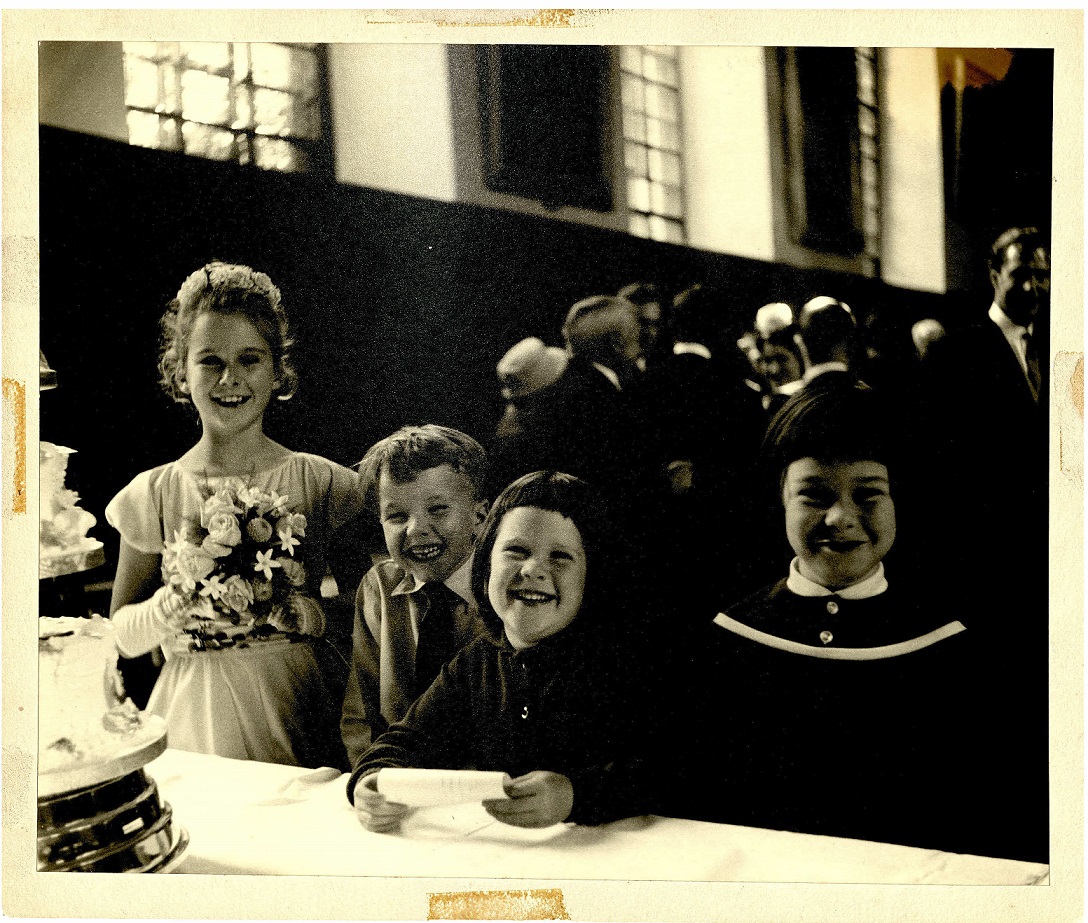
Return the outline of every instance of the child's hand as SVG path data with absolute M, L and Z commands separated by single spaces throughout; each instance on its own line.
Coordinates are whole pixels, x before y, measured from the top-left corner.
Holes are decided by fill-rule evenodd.
M 573 808 L 573 789 L 569 778 L 562 774 L 544 771 L 535 771 L 508 781 L 504 787 L 511 800 L 491 800 L 483 802 L 484 809 L 499 821 L 519 827 L 536 828 L 546 827 L 565 821 Z
M 164 585 L 158 589 L 151 599 L 151 605 L 160 618 L 173 630 L 180 630 L 188 620 L 191 603 L 173 585 Z
M 354 805 L 360 822 L 369 832 L 399 832 L 401 820 L 410 810 L 408 806 L 389 801 L 377 791 L 377 778 L 380 770 L 361 778 L 356 784 L 354 791 Z

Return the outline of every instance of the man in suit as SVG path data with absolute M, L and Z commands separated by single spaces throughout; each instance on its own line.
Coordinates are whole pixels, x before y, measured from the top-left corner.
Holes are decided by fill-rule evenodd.
M 923 362 L 928 380 L 918 433 L 932 432 L 933 440 L 918 455 L 934 504 L 957 511 L 957 518 L 969 525 L 950 541 L 951 560 L 974 578 L 984 576 L 993 590 L 996 616 L 1031 610 L 1045 622 L 1047 555 L 1047 532 L 1049 257 L 1045 240 L 1035 228 L 1012 228 L 997 237 L 988 260 L 993 296 L 987 313 L 934 343 Z
M 948 401 L 955 410 L 953 441 L 980 461 L 1009 460 L 1011 453 L 1020 463 L 1033 459 L 1032 478 L 1039 477 L 1046 472 L 1034 470 L 1040 461 L 1045 465 L 1047 396 L 1047 355 L 1049 316 L 1049 258 L 1044 240 L 1035 228 L 1013 228 L 997 237 L 988 260 L 993 297 L 986 316 L 950 333 L 932 346 L 926 358 L 938 400 Z M 986 450 L 987 458 L 978 458 Z
M 807 385 L 821 375 L 833 371 L 852 373 L 855 377 L 859 377 L 861 342 L 856 319 L 848 304 L 830 296 L 822 295 L 814 298 L 805 303 L 798 315 L 796 341 L 804 363 L 803 383 Z

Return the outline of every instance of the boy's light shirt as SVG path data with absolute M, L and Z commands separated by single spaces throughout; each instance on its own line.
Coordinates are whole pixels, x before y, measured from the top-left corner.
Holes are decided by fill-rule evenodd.
M 445 585 L 472 607 L 474 604 L 474 597 L 471 588 L 471 568 L 473 558 L 470 554 L 463 564 L 444 581 Z M 424 583 L 412 572 L 408 571 L 398 584 L 391 592 L 391 596 L 412 594 L 424 587 Z
M 880 594 L 886 591 L 888 587 L 883 564 L 879 563 L 877 569 L 872 575 L 857 583 L 838 591 L 833 591 L 813 581 L 801 574 L 798 564 L 799 559 L 795 557 L 791 562 L 787 582 L 787 588 L 796 595 L 807 597 L 836 596 L 843 599 L 854 600 L 866 599 Z

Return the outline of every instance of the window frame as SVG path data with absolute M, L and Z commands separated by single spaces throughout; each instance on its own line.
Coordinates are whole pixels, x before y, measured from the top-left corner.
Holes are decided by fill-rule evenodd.
M 129 144 L 181 154 L 263 171 L 313 175 L 330 179 L 334 177 L 334 161 L 327 45 L 318 43 L 276 42 L 215 42 L 220 45 L 246 45 L 249 50 L 255 45 L 269 45 L 302 50 L 312 53 L 315 66 L 315 83 L 310 94 L 291 87 L 285 89 L 271 88 L 289 95 L 294 99 L 311 100 L 315 108 L 317 138 L 307 138 L 297 135 L 260 132 L 254 115 L 249 126 L 234 127 L 228 122 L 209 122 L 186 117 L 180 103 L 181 75 L 186 71 L 225 76 L 230 80 L 232 99 L 236 87 L 249 85 L 250 93 L 264 86 L 253 82 L 253 69 L 251 63 L 245 77 L 236 83 L 229 75 L 198 67 L 186 67 L 181 52 L 173 63 L 177 69 L 177 85 L 175 89 L 180 98 L 176 111 L 164 111 L 161 85 L 159 95 L 160 103 L 153 108 L 128 103 L 129 83 L 127 74 L 128 42 L 122 42 L 126 122 L 130 112 L 143 112 L 159 117 L 160 129 L 165 120 L 176 123 L 177 146 L 157 145 L 143 145 L 131 140 L 132 134 L 129 128 Z M 230 132 L 235 137 L 232 156 L 220 158 L 185 151 L 184 127 L 187 123 Z M 257 162 L 255 142 L 260 139 L 282 140 L 301 152 L 304 165 L 298 168 L 263 167 Z M 163 59 L 134 55 L 158 67 L 161 79 Z M 248 159 L 242 160 L 244 154 L 237 141 L 238 136 L 245 136 Z
M 618 122 L 619 172 L 622 178 L 625 208 L 624 224 L 628 233 L 646 239 L 682 245 L 688 245 L 686 175 L 684 155 L 684 132 L 681 76 L 681 57 L 683 45 L 634 45 L 630 46 L 616 46 L 615 53 Z M 659 87 L 675 96 L 675 119 L 670 122 L 675 126 L 676 138 L 675 148 L 653 143 L 647 131 L 636 132 L 628 122 L 627 113 L 632 111 L 641 116 L 645 129 L 650 118 L 645 102 L 646 88 Z M 672 53 L 667 59 L 675 70 L 675 81 L 671 83 L 654 79 L 626 68 L 624 62 L 625 48 L 637 48 L 645 61 L 646 54 L 661 57 L 660 49 L 669 49 Z M 677 177 L 676 182 L 654 179 L 650 163 L 655 153 L 663 157 L 675 156 Z M 676 216 L 655 208 L 654 191 L 656 187 L 675 190 L 679 204 Z M 646 183 L 647 209 L 633 204 L 631 189 L 633 181 Z M 640 172 L 633 169 L 628 160 L 629 147 L 640 147 L 645 166 Z M 642 101 L 639 109 L 626 105 L 630 86 L 638 86 Z M 661 226 L 675 228 L 675 237 L 655 232 L 655 220 Z

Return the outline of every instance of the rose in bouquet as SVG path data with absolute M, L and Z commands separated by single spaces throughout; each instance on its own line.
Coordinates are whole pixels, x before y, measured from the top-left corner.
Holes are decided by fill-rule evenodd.
M 301 551 L 306 528 L 306 516 L 291 510 L 288 497 L 229 479 L 205 499 L 198 524 L 193 524 L 186 533 L 176 532 L 173 541 L 166 543 L 163 556 L 163 576 L 187 602 L 184 630 L 193 636 L 196 647 L 219 646 L 208 639 L 240 640 L 244 637 L 267 637 L 275 633 L 318 636 L 324 633 L 325 619 L 320 605 L 304 593 L 306 574 Z

